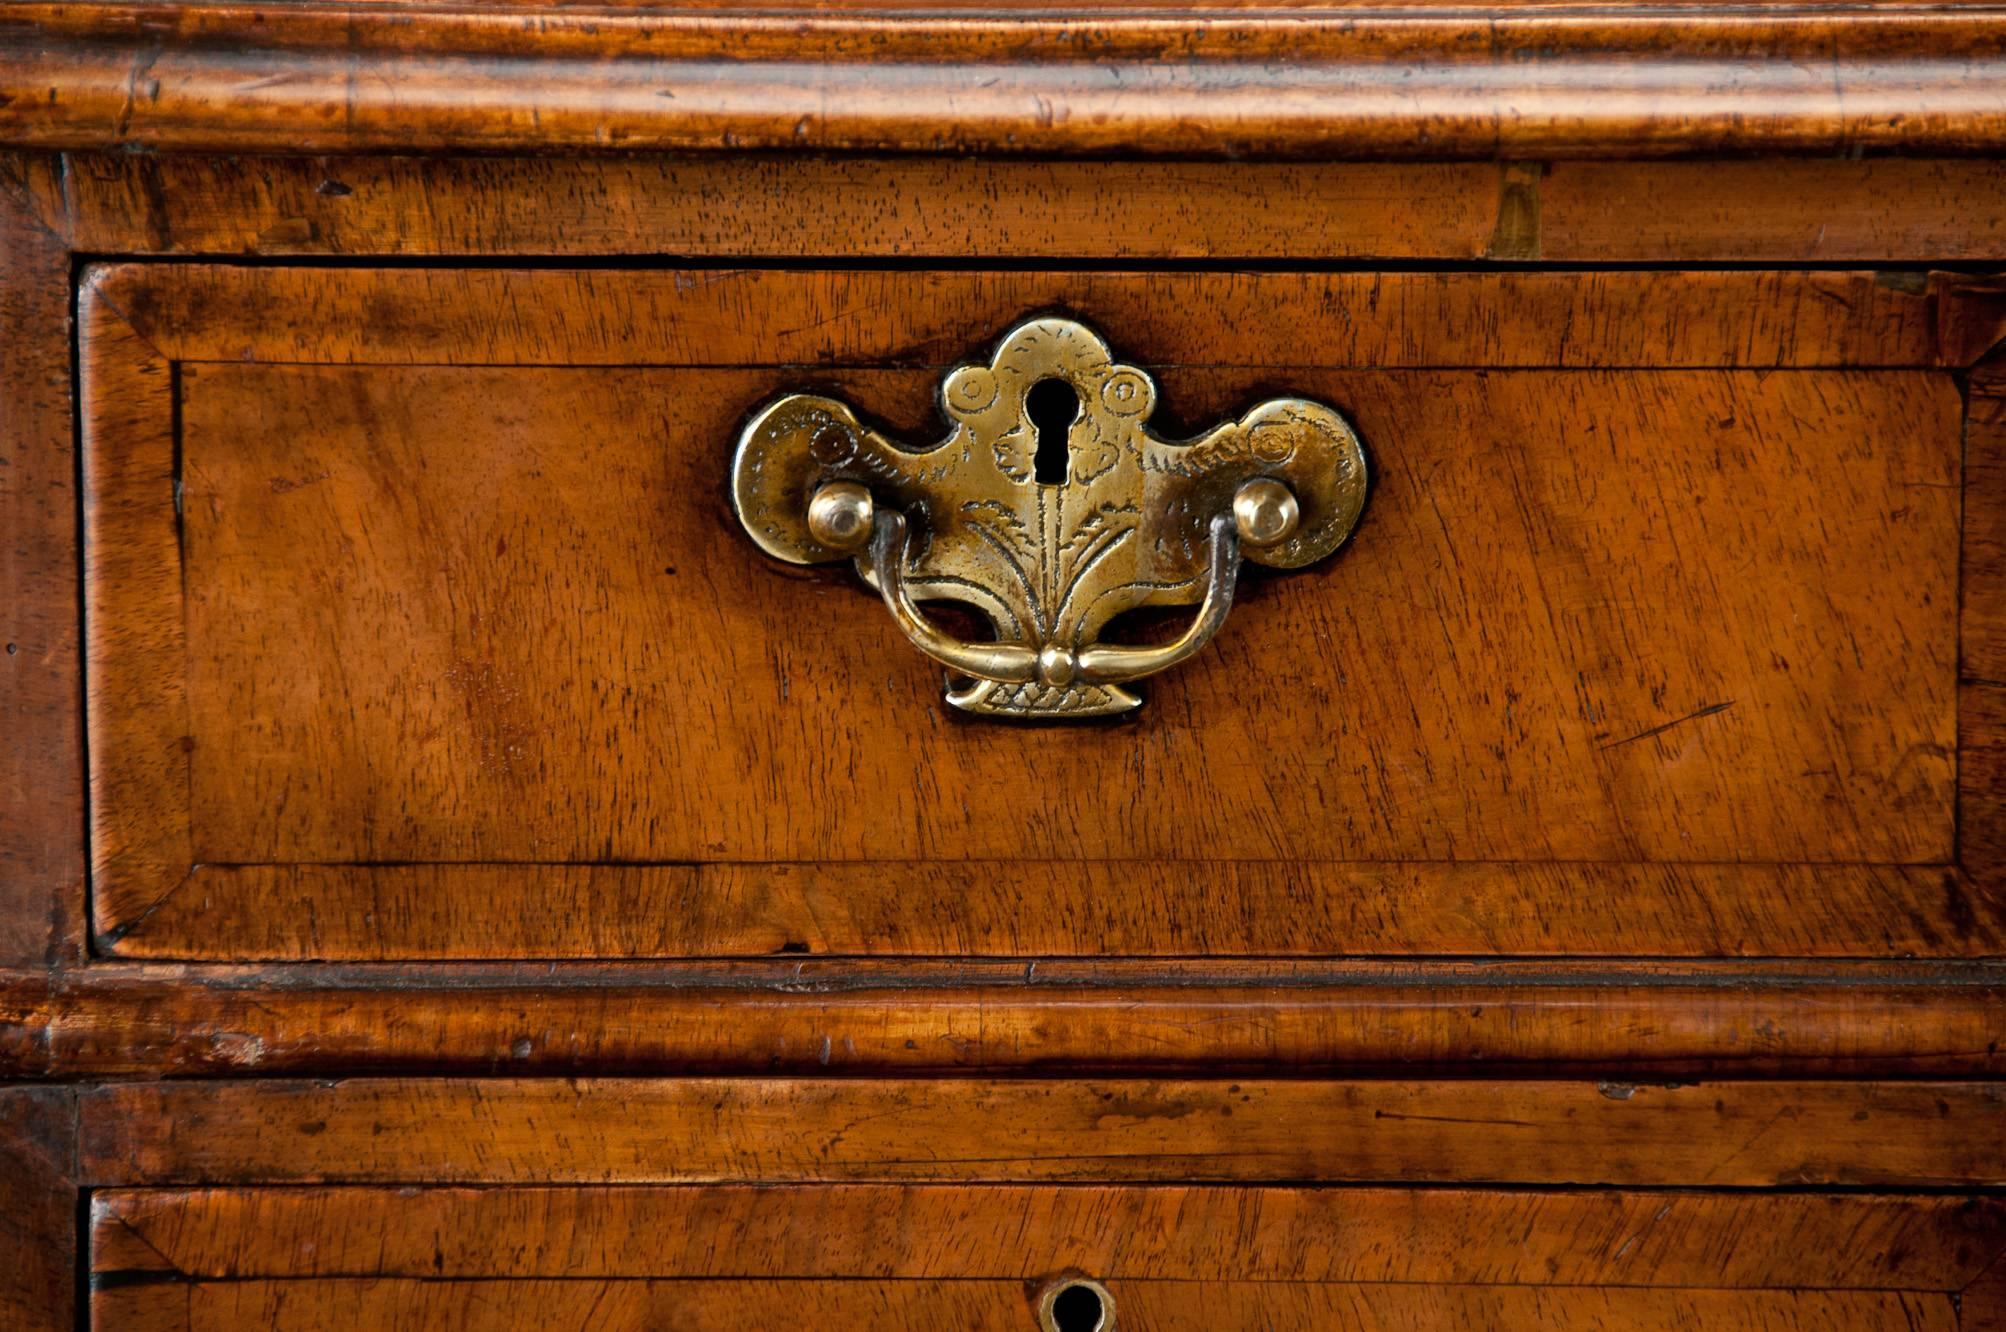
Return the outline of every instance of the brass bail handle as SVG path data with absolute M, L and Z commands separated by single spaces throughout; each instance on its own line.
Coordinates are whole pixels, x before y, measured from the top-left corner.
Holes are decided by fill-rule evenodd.
M 1040 318 L 1011 329 L 988 363 L 959 366 L 941 386 L 951 433 L 930 447 L 912 448 L 869 429 L 841 401 L 797 393 L 768 404 L 743 428 L 734 459 L 733 496 L 743 527 L 767 553 L 800 564 L 850 557 L 916 649 L 968 681 L 947 693 L 954 706 L 986 715 L 1026 718 L 1114 714 L 1139 706 L 1141 699 L 1121 686 L 1188 660 L 1216 634 L 1229 613 L 1242 559 L 1288 570 L 1323 559 L 1350 534 L 1362 510 L 1366 481 L 1364 453 L 1347 423 L 1332 409 L 1301 399 L 1274 399 L 1189 441 L 1162 440 L 1146 428 L 1157 390 L 1146 373 L 1115 362 L 1099 335 L 1075 321 Z M 1101 643 L 1098 634 L 1120 612 L 1141 607 L 1196 604 L 1193 620 L 1175 640 L 1158 646 Z M 1063 473 L 1048 479 L 1029 407 L 1032 389 L 1054 380 L 1069 387 L 1079 406 L 1065 428 Z M 941 630 L 920 607 L 933 600 L 963 601 L 984 614 L 996 631 L 992 641 L 969 642 Z
M 1011 643 L 969 643 L 946 634 L 929 622 L 909 592 L 904 575 L 908 538 L 905 516 L 894 510 L 877 510 L 868 488 L 854 481 L 832 481 L 819 486 L 808 505 L 808 527 L 829 548 L 867 554 L 869 572 L 895 622 L 919 651 L 948 668 L 977 679 L 1010 684 L 1037 682 L 1054 689 L 1079 684 L 1111 684 L 1137 680 L 1172 667 L 1198 652 L 1222 626 L 1230 609 L 1241 560 L 1240 546 L 1270 547 L 1295 532 L 1301 509 L 1286 484 L 1266 477 L 1245 481 L 1233 496 L 1230 514 L 1215 515 L 1208 525 L 1208 557 L 1199 609 L 1191 625 L 1172 643 L 1150 647 L 1096 645 L 1078 649 L 1062 641 L 1047 641 L 1035 647 Z

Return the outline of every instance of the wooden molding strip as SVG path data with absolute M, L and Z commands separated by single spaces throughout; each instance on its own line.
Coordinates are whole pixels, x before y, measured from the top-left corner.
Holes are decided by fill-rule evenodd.
M 7 737 L 0 745 L 0 965 L 40 965 L 81 956 L 84 920 L 83 749 L 78 707 L 81 662 L 75 599 L 78 536 L 71 367 L 67 342 L 70 258 L 63 244 L 15 200 L 0 198 L 0 388 L 0 549 L 0 733 Z
M 1562 956 L 1724 958 L 1985 958 L 2006 952 L 2006 892 L 1949 866 L 1767 864 L 910 861 L 791 864 L 524 865 L 520 864 L 201 866 L 138 865 L 156 843 L 138 819 L 119 864 L 106 859 L 97 887 L 101 952 L 134 961 L 381 962 L 803 957 L 1159 957 Z M 1986 767 L 1965 763 L 1966 828 L 1980 830 Z M 2002 728 L 1966 707 L 1967 753 L 1983 755 Z M 157 895 L 116 894 L 120 873 L 176 883 Z M 1115 900 L 1134 904 L 1115 914 L 1084 909 L 1082 903 Z M 180 788 L 165 788 L 148 813 L 167 808 Z
M 981 1279 L 1032 1282 L 1071 1269 L 1105 1280 L 1414 1283 L 1675 1289 L 1957 1291 L 1977 1279 L 2006 1240 L 2006 1200 L 1991 1197 L 1737 1192 L 1177 1185 L 729 1185 L 390 1189 L 370 1186 L 99 1191 L 91 1198 L 89 1258 L 92 1273 L 117 1282 L 372 1279 L 452 1280 L 838 1280 L 863 1274 L 896 1281 Z
M 2006 12 L 1990 7 L 1840 13 L 1791 6 L 1760 10 L 1404 10 L 1046 15 L 691 14 L 662 9 L 517 10 L 443 6 L 27 3 L 7 7 L 0 26 L 0 142 L 34 147 L 329 151 L 799 150 L 1336 157 L 1645 156 L 1731 152 L 1986 152 L 2006 142 Z
M 1744 1187 L 1992 1187 L 2006 1182 L 2006 1100 L 1996 1084 L 1968 1082 L 1736 1082 L 1615 1088 L 1584 1081 L 1470 1081 L 1041 1079 L 539 1078 L 115 1083 L 78 1092 L 80 1179 L 88 1187 L 206 1184 L 444 1183 L 515 1184 L 698 1183 L 717 1181 L 1170 1182 L 1489 1183 Z
M 351 1074 L 363 1072 L 572 1075 L 1069 1071 L 1136 1073 L 1402 1073 L 1446 1069 L 1660 1076 L 1998 1076 L 2006 1067 L 2006 971 L 1991 967 L 1646 964 L 772 963 L 649 966 L 116 967 L 55 979 L 34 972 L 0 973 L 0 1078 Z
M 479 1328 L 481 1332 L 541 1332 L 551 1326 L 589 1326 L 609 1332 L 642 1332 L 667 1326 L 1034 1328 L 1039 1283 L 973 1279 L 905 1281 L 848 1277 L 779 1282 L 729 1279 L 464 1281 L 442 1282 L 408 1278 L 149 1284 L 99 1287 L 90 1294 L 91 1325 L 131 1332 L 228 1332 L 266 1326 Z M 1515 1328 L 1624 1328 L 1634 1332 L 1678 1332 L 1698 1326 L 1713 1332 L 1769 1332 L 1777 1328 L 1892 1328 L 1928 1332 L 1995 1327 L 1960 1317 L 1952 1293 L 1794 1290 L 1651 1290 L 1348 1283 L 1185 1282 L 1144 1280 L 1109 1288 L 1125 1325 L 1161 1332 L 1209 1332 L 1226 1327 Z
M 1870 271 L 1338 272 L 1080 272 L 1062 268 L 926 271 L 826 268 L 697 268 L 329 267 L 127 262 L 84 267 L 78 299 L 93 342 L 125 329 L 166 361 L 337 365 L 664 366 L 735 368 L 789 366 L 934 369 L 957 364 L 1019 311 L 1062 308 L 1120 333 L 1122 353 L 1157 369 L 1504 369 L 1933 368 L 1941 365 L 1944 281 L 1903 283 Z M 437 318 L 442 307 L 458 312 L 449 328 Z
M 12 181 L 35 212 L 79 253 L 244 256 L 670 255 L 723 259 L 815 256 L 965 262 L 972 253 L 1075 262 L 1191 261 L 1331 264 L 1360 260 L 1636 262 L 1966 262 L 2006 258 L 2006 162 L 1971 159 L 1844 158 L 1621 162 L 1257 162 L 685 154 L 672 156 L 243 158 L 179 155 L 23 153 L 0 159 L 0 190 Z M 857 218 L 863 225 L 831 229 L 831 217 Z

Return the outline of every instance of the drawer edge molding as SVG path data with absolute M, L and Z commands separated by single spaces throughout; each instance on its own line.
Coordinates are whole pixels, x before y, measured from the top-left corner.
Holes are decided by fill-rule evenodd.
M 759 1182 L 1148 1183 L 1502 1183 L 1741 1188 L 1969 1188 L 2006 1184 L 2006 1095 L 1997 1083 L 1756 1081 L 1612 1088 L 1582 1081 L 1195 1080 L 742 1078 L 641 1079 L 489 1078 L 418 1080 L 171 1082 L 117 1084 L 80 1091 L 79 1174 L 85 1186 L 255 1183 L 554 1184 Z
M 551 1076 L 1085 1073 L 1326 1076 L 1472 1070 L 1607 1077 L 1610 1095 L 1628 1096 L 1641 1079 L 1700 1077 L 1999 1076 L 2006 1061 L 2006 970 L 1996 966 L 1601 964 L 1233 964 L 949 963 L 890 965 L 832 962 L 662 966 L 113 967 L 55 980 L 36 973 L 0 973 L 0 1078 L 261 1077 L 382 1073 Z
M 196 865 L 143 909 L 100 915 L 100 954 L 130 961 L 315 962 L 645 961 L 671 959 L 1178 957 L 1252 958 L 1589 956 L 1748 960 L 1765 958 L 1974 960 L 2006 954 L 2006 902 L 1991 882 L 1950 865 L 1497 862 L 969 861 L 797 863 Z M 1143 905 L 1119 916 L 1080 908 L 1081 903 L 1115 898 Z M 1206 910 L 1223 892 L 1248 906 L 1228 912 Z M 1967 799 L 1977 797 L 1982 775 L 1968 762 Z M 570 909 L 589 897 L 609 904 L 590 913 Z
M 1038 1283 L 1067 1270 L 1132 1282 L 1424 1283 L 1449 1285 L 1722 1290 L 1957 1291 L 1977 1280 L 2006 1240 L 2006 1199 L 1967 1195 L 1794 1192 L 1177 1185 L 736 1184 L 395 1189 L 378 1186 L 105 1190 L 92 1194 L 88 1230 L 92 1284 L 124 1285 L 163 1281 L 502 1280 L 988 1280 Z
M 1342 11 L 1326 16 L 1222 15 L 1195 10 L 1096 15 L 1090 24 L 1017 17 L 679 14 L 662 10 L 540 14 L 532 24 L 509 12 L 409 5 L 393 24 L 358 23 L 354 6 L 288 6 L 269 12 L 216 4 L 178 6 L 163 39 L 158 5 L 11 5 L 0 32 L 0 142 L 45 148 L 249 151 L 761 150 L 1401 157 L 1630 155 L 1867 150 L 1985 152 L 2006 142 L 2006 17 L 1989 10 L 1834 15 L 1790 6 L 1767 12 L 1530 13 L 1507 9 Z

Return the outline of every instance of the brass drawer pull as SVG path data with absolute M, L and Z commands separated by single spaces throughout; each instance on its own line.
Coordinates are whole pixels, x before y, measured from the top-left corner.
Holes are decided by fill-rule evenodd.
M 770 555 L 803 565 L 851 556 L 914 647 L 972 682 L 949 690 L 948 701 L 969 712 L 1012 717 L 1079 717 L 1127 712 L 1142 701 L 1121 685 L 1166 669 L 1197 653 L 1226 620 L 1242 558 L 1280 569 L 1299 568 L 1328 556 L 1355 527 L 1366 495 L 1366 464 L 1358 439 L 1335 410 L 1301 399 L 1273 399 L 1189 442 L 1161 440 L 1146 425 L 1157 391 L 1144 371 L 1114 362 L 1105 341 L 1080 322 L 1048 317 L 1021 323 L 1004 337 L 988 365 L 960 365 L 943 381 L 942 398 L 952 429 L 939 444 L 912 450 L 866 427 L 841 401 L 802 393 L 784 396 L 758 411 L 740 435 L 733 470 L 733 503 L 746 532 Z M 1100 631 L 1123 610 L 1198 603 L 1192 624 L 1171 643 L 1143 646 L 1098 642 Z M 941 631 L 919 608 L 927 600 L 965 601 L 990 619 L 996 640 L 970 643 Z

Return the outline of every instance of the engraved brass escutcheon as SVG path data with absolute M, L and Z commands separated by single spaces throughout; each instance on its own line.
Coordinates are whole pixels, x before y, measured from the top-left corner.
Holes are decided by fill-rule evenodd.
M 1117 363 L 1097 333 L 1072 319 L 1041 318 L 1022 322 L 1003 337 L 989 363 L 958 366 L 942 383 L 942 401 L 952 430 L 936 445 L 912 449 L 865 426 L 842 401 L 806 394 L 787 395 L 760 409 L 742 430 L 733 464 L 734 507 L 746 531 L 769 554 L 799 565 L 851 557 L 915 647 L 970 682 L 949 687 L 948 701 L 972 713 L 1026 718 L 1076 717 L 1126 713 L 1142 701 L 1122 685 L 1179 663 L 1202 647 L 1227 616 L 1242 558 L 1280 570 L 1300 568 L 1328 556 L 1356 526 L 1367 492 L 1365 455 L 1345 419 L 1326 406 L 1299 399 L 1271 399 L 1189 441 L 1162 440 L 1147 428 L 1157 389 L 1142 369 Z M 1102 644 L 1098 635 L 1117 614 L 1142 607 L 1194 604 L 1195 620 L 1175 641 L 1158 645 Z M 1052 380 L 1075 397 L 1060 476 L 1052 476 L 1040 454 L 1032 391 Z M 993 627 L 994 641 L 969 643 L 942 632 L 920 609 L 928 601 L 962 601 L 980 610 Z

